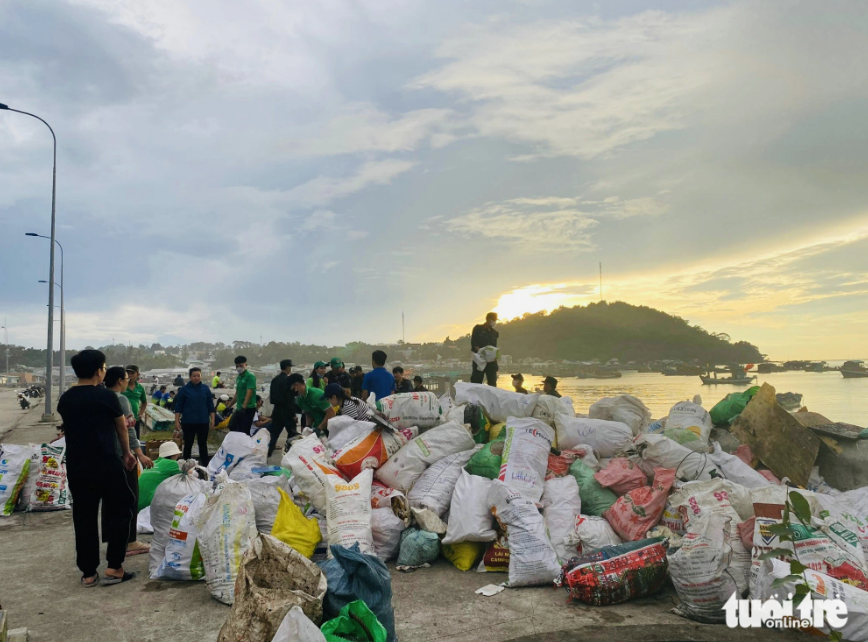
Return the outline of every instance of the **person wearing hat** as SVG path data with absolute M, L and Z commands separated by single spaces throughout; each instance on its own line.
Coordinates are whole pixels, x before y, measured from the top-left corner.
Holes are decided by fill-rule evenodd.
M 428 390 L 423 384 L 423 378 L 419 375 L 415 375 L 413 379 L 413 385 L 414 383 L 413 392 L 427 392 Z
M 552 376 L 548 376 L 544 378 L 543 387 L 543 394 L 560 398 L 562 395 L 558 392 L 556 388 L 558 384 L 558 380 Z
M 139 495 L 138 510 L 142 510 L 150 505 L 157 487 L 165 480 L 180 473 L 178 461 L 182 452 L 174 441 L 166 441 L 160 445 L 158 456 L 152 468 L 144 470 L 139 477 Z
M 276 447 L 277 442 L 284 429 L 287 433 L 287 443 L 297 435 L 297 424 L 295 399 L 296 394 L 289 382 L 289 378 L 292 373 L 292 360 L 285 359 L 279 362 L 281 372 L 273 378 L 270 385 L 269 400 L 273 404 L 272 419 L 269 429 L 271 435 L 269 443 L 268 456 L 272 454 Z
M 221 394 L 218 399 L 218 402 L 215 409 L 217 413 L 223 415 L 227 408 L 226 402 L 228 402 L 229 398 L 228 394 Z
M 484 347 L 490 346 L 497 347 L 497 343 L 499 334 L 495 329 L 498 318 L 497 313 L 491 312 L 486 315 L 486 320 L 484 324 L 478 324 L 473 327 L 471 335 L 471 350 L 474 354 Z M 497 361 L 488 362 L 481 371 L 474 360 L 472 366 L 471 383 L 482 383 L 485 378 L 489 386 L 496 387 L 498 367 Z
M 211 390 L 202 380 L 200 368 L 194 367 L 189 370 L 190 380 L 179 390 L 172 404 L 174 412 L 176 430 L 183 434 L 184 459 L 189 459 L 192 454 L 193 440 L 198 442 L 199 460 L 203 466 L 208 464 L 208 452 L 207 439 L 210 430 L 214 428 L 216 411 Z
M 325 376 L 328 365 L 326 362 L 321 361 L 317 361 L 314 366 L 310 376 L 306 382 L 307 386 L 324 390 L 328 382 L 326 380 Z
M 522 373 L 512 374 L 512 384 L 516 393 L 523 394 L 528 394 L 528 390 L 523 387 L 524 379 Z
M 348 416 L 358 420 L 370 420 L 373 413 L 370 407 L 362 400 L 347 395 L 339 383 L 332 383 L 327 386 L 324 392 L 324 396 L 328 401 L 337 414 Z
M 346 373 L 344 364 L 340 358 L 335 357 L 330 360 L 331 371 L 330 369 L 325 375 L 328 384 L 340 382 L 340 377 Z
M 320 433 L 326 429 L 328 420 L 336 415 L 333 407 L 325 396 L 322 389 L 312 387 L 306 384 L 302 375 L 297 372 L 288 377 L 288 382 L 297 395 L 296 404 L 301 411 L 307 418 L 307 425 Z
M 121 393 L 129 400 L 133 414 L 136 420 L 135 427 L 135 431 L 137 438 L 141 435 L 141 430 L 144 420 L 145 410 L 148 402 L 144 387 L 139 383 L 140 371 L 138 365 L 128 365 L 125 367 L 129 381 L 128 389 Z

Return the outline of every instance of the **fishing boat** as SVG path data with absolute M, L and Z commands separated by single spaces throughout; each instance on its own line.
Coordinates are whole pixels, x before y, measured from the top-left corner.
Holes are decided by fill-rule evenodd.
M 756 378 L 755 376 L 751 377 L 739 377 L 717 378 L 703 375 L 699 375 L 704 385 L 728 384 L 737 385 L 750 385 Z
M 575 376 L 579 379 L 614 379 L 622 377 L 622 373 L 617 370 L 599 370 L 595 371 L 580 371 Z
M 840 368 L 840 372 L 844 378 L 868 378 L 868 368 L 865 368 L 863 360 L 852 360 L 844 363 Z

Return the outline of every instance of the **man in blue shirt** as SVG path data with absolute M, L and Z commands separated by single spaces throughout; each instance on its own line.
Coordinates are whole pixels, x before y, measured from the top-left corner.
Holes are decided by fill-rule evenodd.
M 375 394 L 377 400 L 381 399 L 392 394 L 395 388 L 395 380 L 393 375 L 384 367 L 387 360 L 387 356 L 385 352 L 378 350 L 373 352 L 372 357 L 372 362 L 373 370 L 365 374 L 362 384 L 362 399 L 367 400 L 371 393 Z
M 212 391 L 201 379 L 201 371 L 199 367 L 194 367 L 189 370 L 190 381 L 180 388 L 174 400 L 174 408 L 176 429 L 183 433 L 183 459 L 191 459 L 194 438 L 198 442 L 199 460 L 204 467 L 208 462 L 208 454 L 207 441 L 209 430 L 213 429 L 215 420 L 215 410 Z

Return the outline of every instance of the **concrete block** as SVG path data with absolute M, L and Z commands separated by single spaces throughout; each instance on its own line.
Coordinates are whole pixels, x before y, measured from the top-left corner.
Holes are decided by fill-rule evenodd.
M 7 642 L 29 642 L 30 638 L 27 627 L 14 629 L 9 631 L 7 635 Z

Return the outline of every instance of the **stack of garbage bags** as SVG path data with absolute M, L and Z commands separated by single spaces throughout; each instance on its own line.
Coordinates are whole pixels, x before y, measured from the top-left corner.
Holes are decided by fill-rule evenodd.
M 839 492 L 813 473 L 809 490 L 800 490 L 812 512 L 795 544 L 775 541 L 768 527 L 781 523 L 788 490 L 771 471 L 758 469 L 746 445 L 731 454 L 711 438 L 717 419 L 696 398 L 675 403 L 666 417 L 655 421 L 641 400 L 626 394 L 599 400 L 578 416 L 570 399 L 519 394 L 479 384 L 458 383 L 454 399 L 426 393 L 401 394 L 377 400 L 375 422 L 337 416 L 329 422 L 328 438 L 311 433 L 294 442 L 278 470 L 266 466 L 267 434 L 229 436 L 206 471 L 182 462 L 181 472 L 157 486 L 150 512 L 154 533 L 149 570 L 153 579 L 204 580 L 215 598 L 233 606 L 224 639 L 245 628 L 263 599 L 250 600 L 266 584 L 293 595 L 264 618 L 263 634 L 294 639 L 341 639 L 355 624 L 371 617 L 370 639 L 395 639 L 388 561 L 403 571 L 423 569 L 442 556 L 460 570 L 503 574 L 507 587 L 561 585 L 572 599 L 595 605 L 614 604 L 653 593 L 671 582 L 679 596 L 682 615 L 704 622 L 722 622 L 722 606 L 733 592 L 761 598 L 786 563 L 800 562 L 833 582 L 846 583 L 857 613 L 868 596 L 868 488 Z M 265 561 L 298 579 L 257 580 Z M 325 591 L 321 590 L 314 567 L 324 575 Z M 774 561 L 763 558 L 771 550 L 780 552 Z M 731 398 L 728 413 L 738 408 Z

